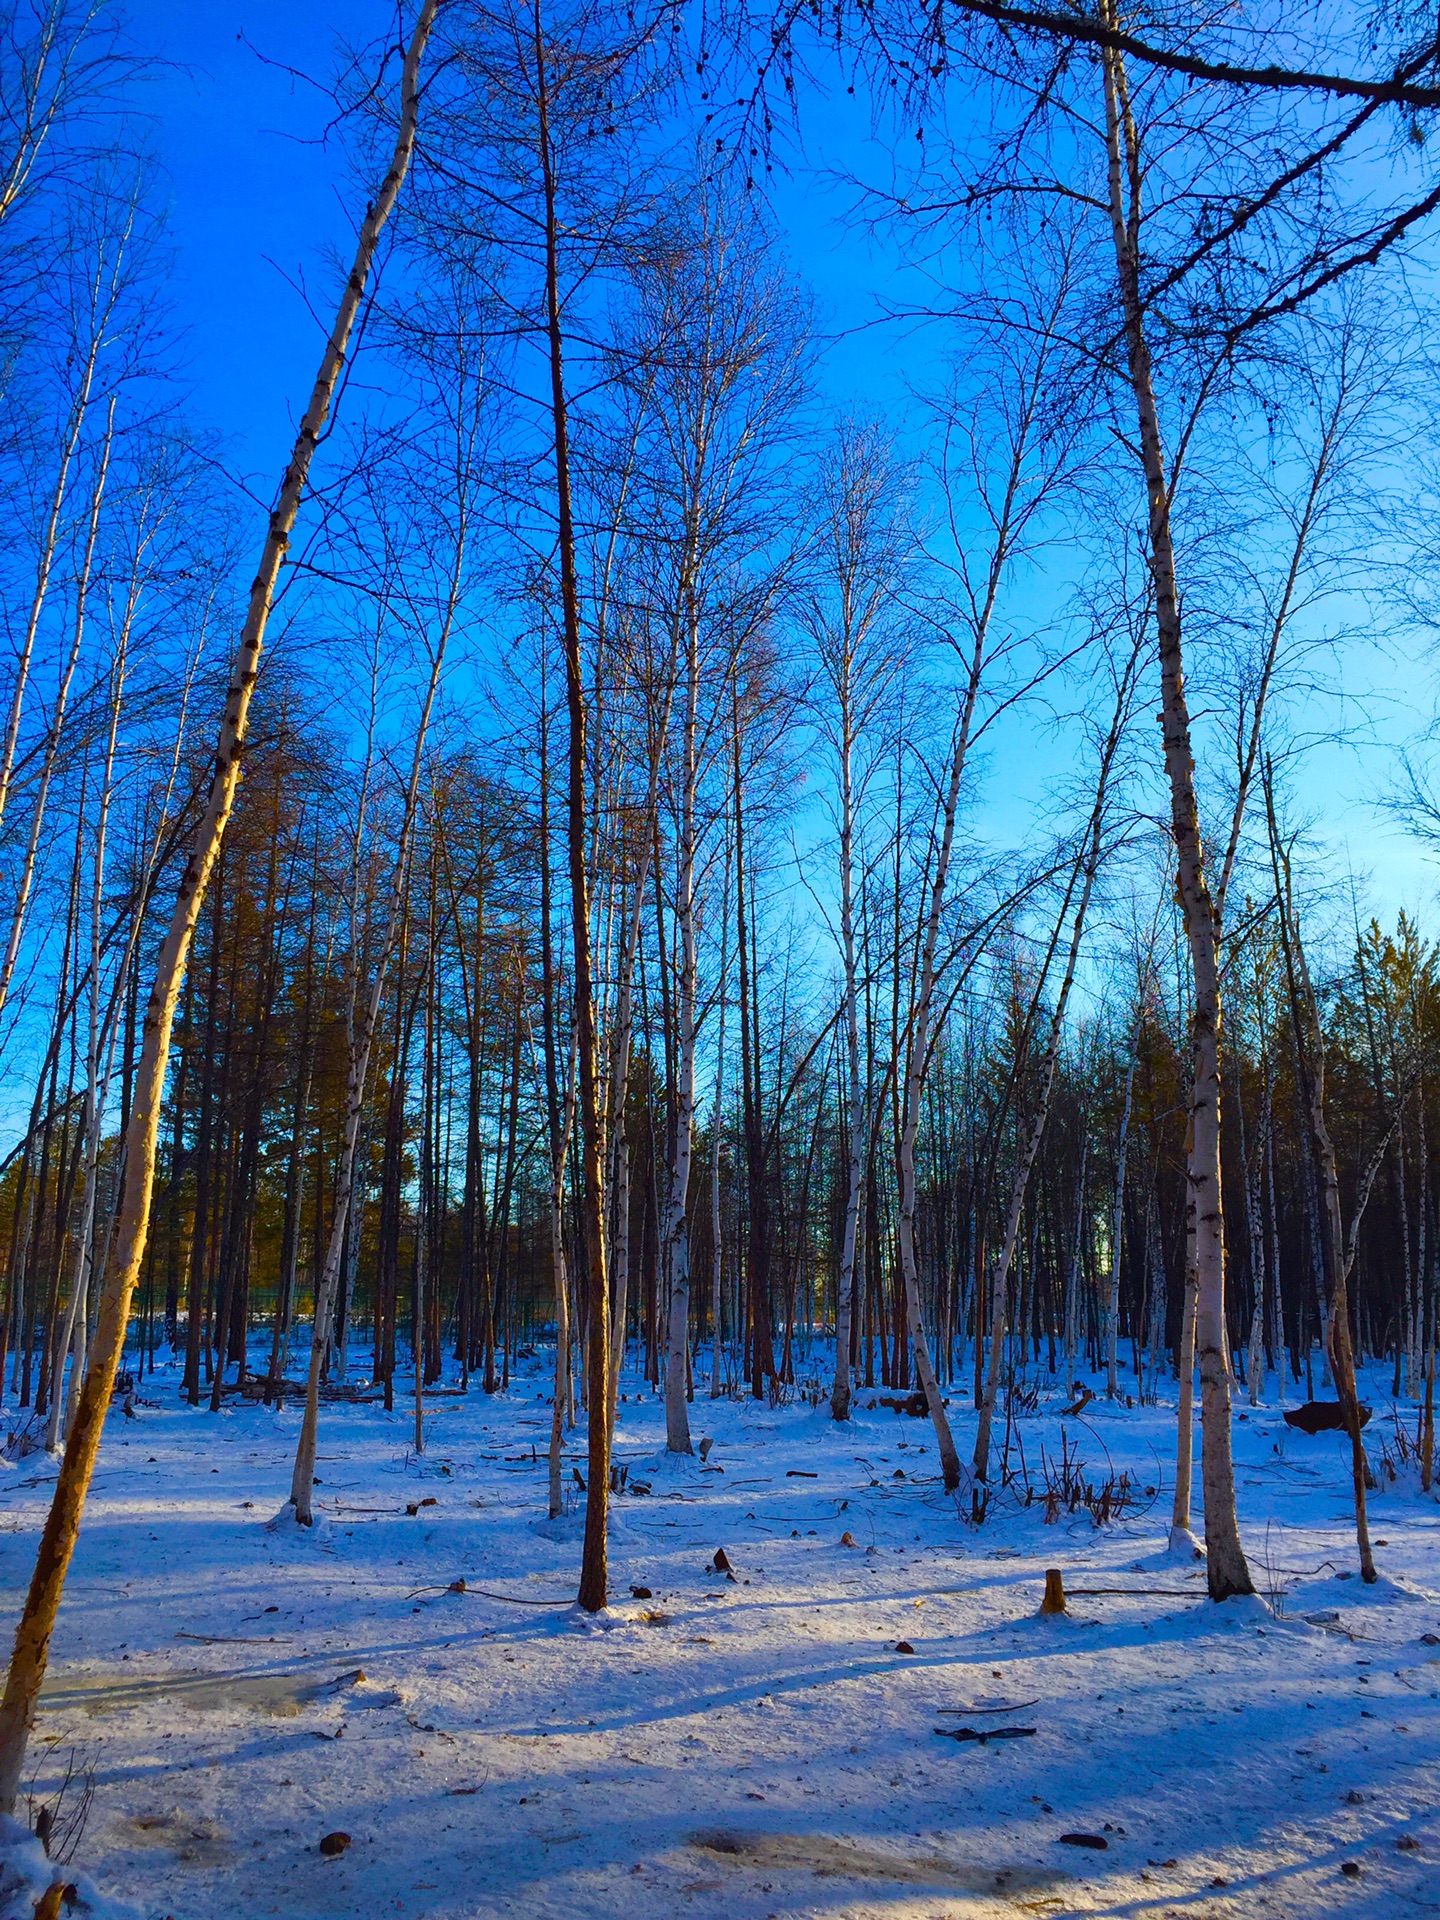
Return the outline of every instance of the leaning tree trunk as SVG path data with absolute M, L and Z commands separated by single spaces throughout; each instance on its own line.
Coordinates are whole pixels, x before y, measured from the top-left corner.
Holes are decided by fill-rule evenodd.
M 61 543 L 64 507 L 71 473 L 90 406 L 107 327 L 93 327 L 77 380 L 42 539 L 27 619 L 17 652 L 14 681 L 0 752 L 0 828 L 3 826 L 13 789 L 20 728 L 33 657 Z M 108 466 L 110 434 L 107 429 L 105 459 Z M 53 724 L 58 732 L 59 712 Z
M 146 1248 L 158 1131 L 173 1020 L 194 928 L 232 808 L 240 774 L 241 751 L 276 583 L 294 528 L 314 452 L 334 400 L 380 235 L 396 202 L 413 151 L 419 102 L 419 68 L 440 0 L 424 0 L 402 69 L 400 126 L 390 167 L 361 225 L 356 255 L 270 521 L 231 676 L 206 803 L 159 955 L 146 1013 L 124 1149 L 127 1175 L 112 1259 L 104 1284 L 94 1346 L 17 1633 L 0 1714 L 0 1811 L 13 1814 L 64 1582 L 72 1557 L 124 1342 L 132 1298 Z
M 1111 223 L 1147 498 L 1149 547 L 1161 671 L 1163 741 L 1179 887 L 1194 984 L 1192 1129 L 1188 1176 L 1188 1210 L 1194 1222 L 1197 1287 L 1196 1334 L 1201 1380 L 1202 1470 L 1209 1593 L 1215 1601 L 1255 1591 L 1238 1532 L 1231 1440 L 1230 1376 L 1226 1361 L 1223 1208 L 1221 1178 L 1221 1003 L 1217 915 L 1209 886 L 1198 812 L 1168 487 L 1137 264 L 1141 163 L 1121 57 L 1106 50 L 1103 61 Z
M 47 728 L 45 751 L 14 901 L 10 931 L 0 969 L 0 1014 L 6 1008 L 29 915 L 53 776 L 60 761 L 69 695 L 85 632 L 89 590 L 113 443 L 115 403 L 112 397 L 108 411 L 105 437 L 91 498 L 86 541 L 74 589 L 75 603 L 71 642 Z M 0 775 L 0 801 L 3 797 L 13 759 L 13 742 L 7 733 L 4 770 Z M 17 704 L 23 695 L 28 659 L 23 648 L 14 697 Z M 107 760 L 107 774 L 114 757 L 113 741 Z M 47 543 L 53 542 L 53 526 L 47 534 Z M 3 807 L 0 803 L 0 822 L 3 826 Z M 18 725 L 18 707 L 13 715 Z

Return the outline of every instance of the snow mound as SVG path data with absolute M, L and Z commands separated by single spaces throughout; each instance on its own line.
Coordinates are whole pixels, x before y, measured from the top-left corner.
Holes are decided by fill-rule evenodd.
M 630 1482 L 638 1480 L 653 1486 L 659 1484 L 670 1486 L 689 1484 L 699 1479 L 704 1465 L 699 1455 L 698 1450 L 688 1455 L 670 1452 L 665 1446 L 629 1457 L 626 1462 Z
M 562 1628 L 592 1635 L 613 1633 L 639 1624 L 639 1617 L 625 1612 L 622 1606 L 613 1602 L 593 1614 L 574 1603 L 558 1615 L 558 1625 Z
M 39 1839 L 15 1819 L 0 1815 L 0 1920 L 33 1920 L 36 1907 L 49 1888 L 57 1884 L 69 1889 L 61 1904 L 62 1913 L 72 1920 L 141 1920 L 137 1909 L 106 1899 L 85 1875 L 47 1858 Z
M 1275 1618 L 1272 1608 L 1259 1593 L 1232 1595 L 1217 1605 L 1224 1610 L 1221 1617 L 1226 1625 L 1270 1625 Z
M 578 1541 L 583 1539 L 585 1528 L 585 1511 L 582 1507 L 573 1512 L 552 1517 L 543 1516 L 530 1522 L 531 1530 L 541 1537 L 560 1542 Z
M 1418 1603 L 1433 1607 L 1437 1598 L 1435 1592 L 1414 1582 L 1380 1573 L 1375 1582 L 1367 1585 L 1357 1573 L 1342 1568 L 1327 1578 L 1298 1581 L 1286 1596 L 1286 1611 L 1302 1615 L 1315 1610 Z
M 1206 1557 L 1206 1550 L 1203 1544 L 1189 1528 L 1171 1527 L 1166 1547 L 1158 1558 L 1158 1564 L 1203 1561 Z
M 325 1516 L 318 1508 L 313 1510 L 312 1524 L 307 1527 L 298 1522 L 293 1503 L 287 1501 L 277 1513 L 264 1523 L 267 1532 L 278 1537 L 294 1540 L 304 1540 L 312 1537 L 323 1528 Z

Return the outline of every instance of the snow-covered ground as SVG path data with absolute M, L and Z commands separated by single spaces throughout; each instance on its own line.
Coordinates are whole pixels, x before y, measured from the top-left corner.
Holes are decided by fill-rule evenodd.
M 1164 1557 L 1174 1409 L 1106 1405 L 1061 1422 L 1062 1393 L 1016 1423 L 1032 1478 L 1064 1434 L 1094 1483 L 1124 1469 L 1157 1494 L 1108 1528 L 1005 1498 L 978 1530 L 942 1494 L 929 1424 L 860 1402 L 848 1426 L 816 1408 L 695 1399 L 694 1432 L 715 1438 L 706 1464 L 665 1456 L 661 1402 L 627 1377 L 615 1452 L 628 1483 L 613 1505 L 611 1610 L 592 1620 L 573 1606 L 581 1513 L 547 1522 L 543 1360 L 505 1395 L 432 1399 L 426 1456 L 415 1459 L 404 1407 L 326 1406 L 322 1416 L 318 1528 L 270 1525 L 286 1494 L 299 1410 L 229 1404 L 220 1416 L 177 1406 L 174 1377 L 147 1379 L 137 1419 L 112 1416 L 58 1630 L 33 1753 L 41 1801 L 73 1758 L 94 1768 L 94 1800 L 77 1859 L 107 1894 L 142 1915 L 209 1920 L 268 1915 L 553 1920 L 947 1919 L 995 1914 L 1391 1916 L 1440 1910 L 1440 1506 L 1405 1472 L 1373 1499 L 1381 1583 L 1364 1589 L 1354 1569 L 1343 1439 L 1290 1432 L 1272 1404 L 1235 1422 L 1242 1523 L 1263 1599 L 1210 1605 L 1200 1568 Z M 3 1639 L 7 1651 L 55 1466 L 36 1452 L 3 1471 Z M 1076 1588 L 1127 1588 L 1073 1600 L 1068 1618 L 1036 1617 L 1047 1566 Z M 958 1742 L 935 1731 L 1012 1727 L 1034 1735 Z M 1392 1429 L 1375 1379 L 1372 1457 Z M 952 1411 L 964 1454 L 974 1423 L 957 1395 Z M 338 1830 L 351 1844 L 327 1858 L 318 1842 Z M 1076 1832 L 1101 1837 L 1104 1851 L 1061 1842 Z M 723 1547 L 736 1579 L 709 1570 Z

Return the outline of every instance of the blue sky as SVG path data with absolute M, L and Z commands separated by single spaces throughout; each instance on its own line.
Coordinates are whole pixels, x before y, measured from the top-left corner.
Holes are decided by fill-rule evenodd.
M 300 290 L 307 279 L 324 293 L 326 249 L 345 247 L 354 233 L 340 146 L 324 142 L 328 102 L 273 61 L 325 78 L 334 70 L 339 30 L 367 39 L 391 12 L 373 0 L 347 0 L 347 4 L 284 4 L 282 0 L 191 1 L 135 0 L 126 10 L 134 45 L 153 58 L 140 98 L 152 121 L 152 143 L 168 178 L 175 265 L 171 288 L 175 317 L 184 331 L 197 417 L 223 433 L 235 458 L 249 470 L 277 470 L 289 447 L 291 410 L 313 379 L 320 333 Z
M 330 103 L 286 68 L 325 77 L 334 70 L 339 41 L 364 42 L 394 17 L 382 0 L 314 0 L 300 6 L 277 0 L 133 0 L 128 10 L 134 43 L 154 57 L 144 92 L 156 151 L 168 179 L 175 263 L 170 289 L 198 422 L 222 435 L 232 462 L 267 492 L 288 449 L 295 413 L 313 377 L 321 331 L 304 298 L 307 282 L 325 299 L 329 250 L 349 251 L 353 197 L 340 142 L 324 138 Z M 919 333 L 875 325 L 878 300 L 901 284 L 900 261 L 844 220 L 851 196 L 835 177 L 850 171 L 879 174 L 864 97 L 835 94 L 805 103 L 805 147 L 775 187 L 775 207 L 792 263 L 814 292 L 826 350 L 821 380 L 837 407 L 860 405 L 901 422 L 910 384 L 921 384 L 943 341 L 934 329 Z M 1391 778 L 1391 746 L 1417 731 L 1432 711 L 1436 684 L 1428 661 L 1412 642 L 1388 658 L 1368 644 L 1348 647 L 1336 663 L 1349 693 L 1370 695 L 1379 744 L 1316 747 L 1307 760 L 1301 791 L 1338 868 L 1352 865 L 1370 880 L 1363 893 L 1387 919 L 1403 904 L 1435 923 L 1436 869 L 1372 804 Z M 989 800 L 992 830 L 1003 840 L 1022 832 L 1054 747 L 1026 736 Z M 1334 717 L 1317 707 L 1308 718 L 1317 728 Z

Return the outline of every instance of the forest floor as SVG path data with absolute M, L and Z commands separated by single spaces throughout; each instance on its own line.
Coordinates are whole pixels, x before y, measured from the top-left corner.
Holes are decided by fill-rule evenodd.
M 715 1440 L 706 1464 L 665 1455 L 662 1403 L 627 1377 L 615 1448 L 627 1485 L 613 1502 L 612 1608 L 593 1620 L 574 1607 L 581 1515 L 545 1520 L 546 1387 L 538 1360 L 502 1395 L 433 1398 L 425 1456 L 413 1456 L 407 1408 L 324 1407 L 314 1532 L 280 1519 L 300 1413 L 229 1401 L 220 1416 L 177 1406 L 175 1374 L 147 1377 L 134 1420 L 112 1415 L 57 1633 L 35 1744 L 37 1800 L 52 1796 L 69 1761 L 93 1768 L 95 1794 L 77 1859 L 112 1898 L 144 1916 L 564 1920 L 958 1920 L 994 1915 L 1386 1917 L 1440 1911 L 1440 1507 L 1404 1466 L 1393 1484 L 1380 1459 L 1396 1437 L 1381 1379 L 1370 1381 L 1380 1583 L 1365 1589 L 1355 1568 L 1343 1438 L 1290 1431 L 1273 1404 L 1237 1415 L 1235 1437 L 1244 1541 L 1264 1597 L 1210 1605 L 1199 1566 L 1165 1557 L 1174 1407 L 1096 1403 L 1068 1420 L 1058 1391 L 1014 1426 L 1036 1484 L 1066 1444 L 1091 1486 L 1128 1471 L 1139 1502 L 1106 1527 L 1004 1494 L 978 1529 L 943 1495 L 929 1424 L 867 1403 L 843 1426 L 817 1408 L 695 1398 L 693 1430 Z M 0 1470 L 0 1629 L 7 1649 L 56 1469 L 42 1450 Z M 1078 1590 L 1068 1617 L 1036 1617 L 1047 1566 Z M 959 1742 L 938 1732 L 1013 1728 L 1033 1735 Z M 963 1454 L 973 1442 L 973 1413 L 952 1405 Z M 317 1847 L 335 1829 L 352 1837 L 336 1858 Z M 1105 1840 L 1104 1850 L 1061 1842 L 1077 1831 Z M 736 1578 L 709 1570 L 722 1546 Z

